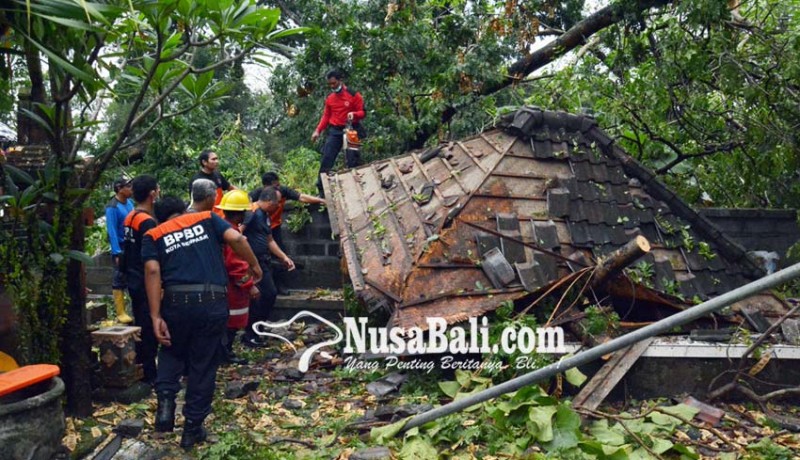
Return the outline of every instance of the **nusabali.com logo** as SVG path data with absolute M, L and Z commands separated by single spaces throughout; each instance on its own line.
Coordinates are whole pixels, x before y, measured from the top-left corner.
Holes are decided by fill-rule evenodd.
M 312 312 L 302 311 L 285 322 L 258 322 L 253 325 L 253 331 L 262 336 L 276 338 L 288 344 L 296 351 L 295 345 L 284 337 L 268 330 L 288 327 L 300 318 L 311 317 L 328 327 L 334 334 L 334 338 L 320 342 L 308 347 L 301 355 L 298 366 L 299 371 L 306 372 L 315 352 L 320 351 L 324 357 L 330 358 L 329 354 L 320 349 L 345 341 L 343 351 L 346 367 L 355 368 L 373 368 L 359 363 L 356 355 L 369 354 L 387 358 L 387 365 L 408 368 L 416 367 L 411 364 L 400 365 L 397 356 L 444 354 L 450 355 L 516 353 L 523 355 L 536 354 L 566 354 L 563 329 L 559 327 L 534 328 L 523 326 L 519 328 L 510 326 L 503 328 L 496 343 L 492 343 L 487 317 L 470 318 L 465 326 L 456 325 L 448 327 L 446 319 L 438 317 L 426 317 L 427 328 L 371 327 L 367 326 L 369 319 L 364 317 L 344 317 L 344 330 L 328 320 Z M 518 358 L 515 367 L 523 367 L 525 361 Z M 431 363 L 422 367 L 430 372 Z M 445 365 L 453 359 L 441 361 Z M 484 363 L 483 367 L 493 367 Z

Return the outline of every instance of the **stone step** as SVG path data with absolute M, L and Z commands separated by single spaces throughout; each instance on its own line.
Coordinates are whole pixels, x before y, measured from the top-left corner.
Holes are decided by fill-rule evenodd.
M 297 313 L 301 311 L 309 311 L 331 320 L 337 320 L 344 315 L 344 297 L 341 289 L 294 290 L 290 289 L 290 295 L 277 297 L 275 305 L 270 314 L 270 321 L 276 321 L 282 319 L 289 319 Z
M 108 318 L 108 309 L 113 306 L 113 299 L 107 295 L 93 294 L 87 294 L 86 310 L 85 313 L 87 325 L 91 326 L 95 323 L 98 323 Z

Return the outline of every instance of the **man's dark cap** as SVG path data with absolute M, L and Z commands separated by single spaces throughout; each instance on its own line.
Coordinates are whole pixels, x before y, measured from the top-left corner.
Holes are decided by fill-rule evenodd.
M 115 192 L 117 192 L 122 188 L 131 184 L 132 180 L 133 179 L 122 177 L 118 177 L 120 178 L 115 179 L 113 183 L 113 188 Z

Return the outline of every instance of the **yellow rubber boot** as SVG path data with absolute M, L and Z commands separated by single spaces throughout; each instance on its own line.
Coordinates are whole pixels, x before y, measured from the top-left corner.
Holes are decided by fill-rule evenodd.
M 117 319 L 118 323 L 129 324 L 134 320 L 127 314 L 126 310 L 125 299 L 123 290 L 113 290 L 113 295 Z

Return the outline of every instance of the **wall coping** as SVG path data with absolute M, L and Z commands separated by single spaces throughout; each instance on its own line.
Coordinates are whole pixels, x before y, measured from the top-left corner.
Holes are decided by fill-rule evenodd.
M 696 208 L 697 212 L 707 217 L 734 218 L 744 218 L 748 217 L 757 218 L 784 219 L 788 219 L 797 220 L 797 209 L 774 209 L 752 208 Z

